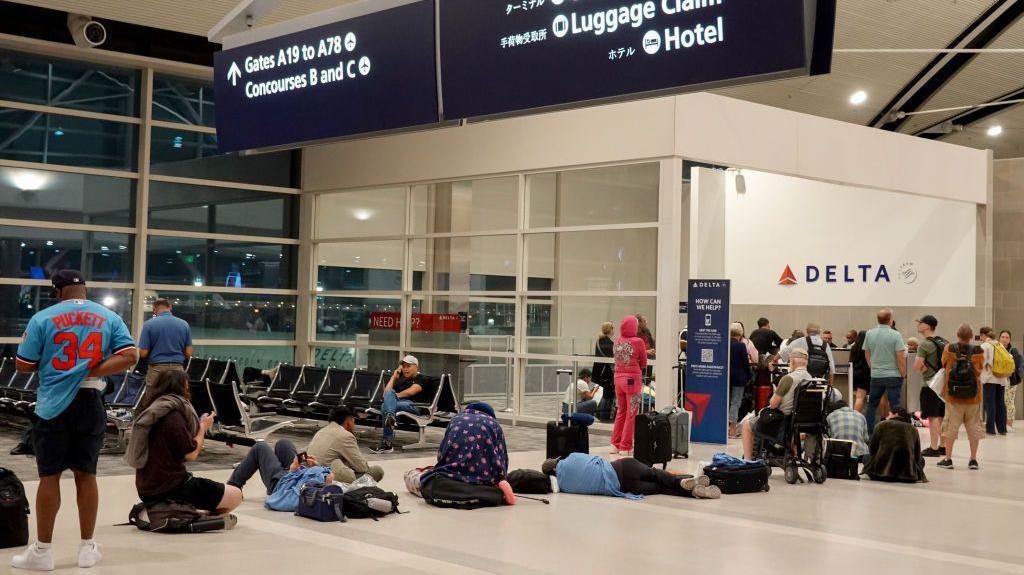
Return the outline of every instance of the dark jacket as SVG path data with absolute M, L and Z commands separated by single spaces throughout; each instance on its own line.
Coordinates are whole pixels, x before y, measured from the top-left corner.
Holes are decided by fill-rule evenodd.
M 614 364 L 606 363 L 594 363 L 592 371 L 593 381 L 604 388 L 606 393 L 610 390 L 614 396 Z M 610 337 L 604 336 L 597 341 L 595 348 L 595 356 L 610 359 L 614 357 L 614 342 Z
M 881 481 L 914 483 L 927 481 L 924 469 L 924 460 L 921 454 L 920 436 L 915 428 L 909 423 L 896 419 L 892 419 L 878 423 L 870 442 L 870 460 L 863 470 L 873 480 Z
M 750 379 L 750 363 L 748 351 L 746 345 L 741 341 L 730 339 L 730 367 L 729 378 L 731 387 L 745 387 Z

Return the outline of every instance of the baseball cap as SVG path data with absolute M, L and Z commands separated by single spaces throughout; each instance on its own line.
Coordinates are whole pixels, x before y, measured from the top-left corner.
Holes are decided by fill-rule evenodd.
M 809 356 L 807 351 L 801 348 L 791 349 L 790 354 L 791 358 L 795 357 L 799 357 L 805 359 L 807 359 Z
M 56 295 L 56 291 L 72 285 L 78 285 L 85 286 L 86 283 L 80 271 L 70 269 L 56 271 L 51 278 L 51 283 Z
M 926 315 L 917 320 L 917 322 L 922 323 L 929 325 L 932 329 L 936 328 L 938 324 L 938 320 L 934 316 L 930 315 Z
M 415 356 L 411 355 L 406 355 L 401 361 L 402 364 L 413 365 L 419 366 L 419 361 Z

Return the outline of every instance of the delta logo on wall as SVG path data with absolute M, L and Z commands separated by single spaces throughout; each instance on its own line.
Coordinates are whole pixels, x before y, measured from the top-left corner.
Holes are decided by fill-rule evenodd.
M 897 268 L 895 280 L 886 264 L 852 264 L 804 265 L 802 274 L 803 282 L 807 284 L 891 284 L 895 281 L 899 281 L 907 285 L 914 284 L 919 276 L 914 262 L 905 262 Z M 796 286 L 800 283 L 793 271 L 791 266 L 787 264 L 778 281 L 778 285 L 785 286 Z

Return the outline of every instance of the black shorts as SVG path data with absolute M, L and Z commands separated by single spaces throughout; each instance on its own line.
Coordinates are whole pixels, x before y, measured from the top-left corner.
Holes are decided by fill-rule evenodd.
M 56 475 L 68 469 L 95 475 L 100 452 L 103 446 L 106 424 L 106 412 L 103 404 L 101 392 L 94 389 L 80 389 L 72 402 L 61 414 L 50 420 L 36 419 L 33 428 L 33 438 L 39 476 L 44 477 Z
M 935 418 L 941 418 L 945 416 L 945 403 L 939 397 L 934 390 L 926 386 L 921 388 L 920 397 L 920 415 L 922 419 Z
M 871 380 L 870 375 L 854 375 L 853 384 L 854 390 L 859 390 L 870 391 L 870 382 Z
M 190 476 L 180 487 L 155 496 L 141 497 L 142 501 L 147 505 L 163 501 L 173 501 L 190 504 L 200 510 L 213 512 L 217 509 L 224 495 L 226 485 L 209 479 Z

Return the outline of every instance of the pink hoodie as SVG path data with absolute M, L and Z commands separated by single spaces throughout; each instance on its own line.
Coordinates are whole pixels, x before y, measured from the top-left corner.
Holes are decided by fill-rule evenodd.
M 627 379 L 633 379 L 638 385 L 641 381 L 643 372 L 647 365 L 647 347 L 643 339 L 637 337 L 638 329 L 638 321 L 634 315 L 624 317 L 620 326 L 620 336 L 614 345 L 613 352 L 615 360 L 615 379 L 617 384 L 621 383 L 625 386 Z

